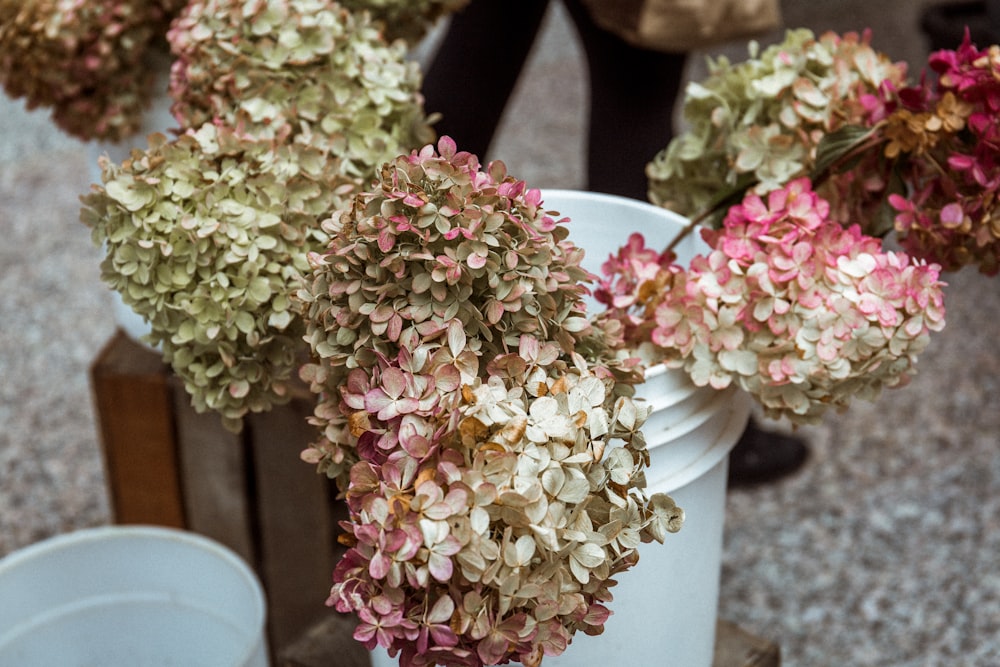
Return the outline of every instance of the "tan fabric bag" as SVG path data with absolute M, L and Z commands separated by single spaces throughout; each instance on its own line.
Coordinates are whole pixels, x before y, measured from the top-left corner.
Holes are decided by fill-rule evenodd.
M 779 0 L 583 0 L 596 24 L 637 46 L 653 50 L 672 52 L 683 52 L 702 49 L 727 41 L 750 38 L 781 27 L 782 23 Z

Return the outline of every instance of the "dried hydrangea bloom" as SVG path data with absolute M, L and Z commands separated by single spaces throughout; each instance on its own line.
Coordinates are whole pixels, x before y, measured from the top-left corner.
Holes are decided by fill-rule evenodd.
M 57 126 L 71 136 L 84 140 L 98 139 L 116 142 L 132 135 L 139 129 L 144 111 L 149 107 L 153 94 L 154 72 L 147 66 L 150 48 L 161 33 L 170 8 L 167 4 L 142 0 L 31 0 L 0 0 L 0 84 L 12 98 L 24 98 L 28 109 L 50 107 Z
M 675 273 L 683 270 L 676 263 L 676 255 L 671 251 L 645 247 L 645 238 L 640 233 L 632 233 L 625 245 L 603 263 L 594 292 L 594 299 L 604 306 L 604 310 L 597 314 L 596 320 L 621 337 L 621 345 L 640 358 L 649 366 L 659 363 L 659 353 L 649 347 L 652 330 L 656 326 L 654 316 L 656 305 Z
M 287 398 L 290 381 L 308 349 L 301 340 L 304 329 L 293 308 L 291 294 L 308 265 L 306 253 L 323 248 L 329 239 L 318 223 L 342 200 L 330 187 L 332 180 L 321 155 L 264 140 L 252 141 L 210 124 L 168 142 L 163 135 L 152 135 L 148 150 L 136 150 L 121 166 L 103 160 L 103 183 L 83 198 L 82 222 L 93 228 L 94 241 L 107 249 L 101 276 L 151 327 L 151 342 L 161 348 L 165 359 L 184 383 L 197 410 L 218 410 L 231 428 L 236 428 L 247 411 L 262 411 Z
M 338 169 L 366 187 L 380 164 L 433 138 L 422 107 L 420 71 L 416 63 L 407 61 L 404 44 L 387 44 L 367 15 L 353 14 L 331 0 L 193 0 L 173 23 L 168 35 L 175 61 L 171 74 L 170 92 L 175 101 L 173 112 L 183 127 L 196 127 L 206 122 L 221 122 L 251 136 L 271 138 L 321 150 L 340 163 Z
M 591 277 L 580 265 L 583 251 L 567 241 L 567 227 L 558 224 L 542 207 L 540 193 L 508 175 L 502 162 L 492 162 L 484 172 L 475 156 L 458 150 L 447 136 L 439 142 L 440 156 L 431 146 L 382 166 L 375 191 L 359 195 L 351 209 L 341 211 L 323 226 L 334 241 L 327 252 L 313 256 L 312 283 L 301 294 L 308 325 L 309 344 L 320 361 L 306 370 L 308 378 L 322 395 L 315 417 L 326 433 L 325 441 L 308 455 L 334 478 L 345 474 L 356 458 L 349 434 L 348 411 L 340 406 L 353 369 L 373 369 L 381 362 L 415 368 L 452 368 L 447 377 L 464 384 L 483 373 L 484 362 L 520 346 L 522 337 L 558 342 L 566 352 L 605 344 L 604 334 L 588 322 L 582 296 Z M 403 404 L 423 400 L 439 377 L 434 377 L 430 389 L 407 380 L 405 394 L 388 393 Z
M 534 665 L 541 656 L 561 654 L 577 631 L 598 634 L 610 613 L 613 581 L 637 562 L 636 547 L 678 529 L 684 515 L 665 494 L 648 499 L 641 493 L 644 446 L 638 432 L 644 416 L 628 397 L 612 400 L 608 379 L 593 375 L 581 360 L 567 369 L 541 368 L 523 351 L 496 360 L 496 373 L 463 388 L 436 450 L 420 459 L 397 449 L 380 463 L 366 458 L 354 465 L 346 494 L 352 520 L 344 524 L 350 549 L 335 570 L 329 603 L 340 611 L 357 613 L 360 620 L 354 636 L 371 649 L 377 644 L 400 656 L 400 665 L 492 665 L 514 660 Z
M 943 296 L 938 267 L 910 260 L 904 253 L 882 251 L 880 239 L 864 236 L 856 225 L 846 229 L 829 218 L 829 205 L 812 191 L 809 182 L 803 178 L 769 194 L 766 201 L 752 193 L 729 211 L 722 230 L 704 234 L 713 251 L 693 259 L 687 272 L 677 272 L 656 310 L 656 327 L 651 336 L 672 365 L 685 367 L 696 384 L 722 388 L 734 383 L 758 399 L 767 415 L 801 424 L 816 421 L 829 407 L 846 406 L 853 397 L 874 401 L 883 387 L 901 386 L 914 371 L 917 356 L 927 346 L 930 332 L 944 328 Z
M 387 40 L 403 39 L 410 44 L 416 44 L 439 19 L 468 5 L 469 0 L 341 0 L 342 5 L 355 12 L 366 11 L 380 24 Z
M 575 632 L 599 633 L 607 616 L 613 578 L 635 564 L 638 543 L 662 538 L 680 527 L 682 513 L 667 496 L 645 497 L 643 468 L 649 462 L 641 430 L 647 411 L 631 400 L 633 376 L 619 363 L 604 331 L 588 322 L 581 297 L 587 274 L 580 266 L 581 251 L 567 241 L 567 231 L 541 207 L 540 193 L 507 175 L 503 163 L 493 162 L 485 170 L 445 136 L 435 152 L 431 146 L 383 166 L 375 191 L 358 195 L 354 206 L 323 225 L 332 238 L 329 250 L 312 255 L 311 284 L 300 292 L 310 345 L 317 361 L 303 370 L 319 398 L 315 420 L 326 436 L 303 456 L 338 481 L 351 511 L 344 540 L 350 548 L 336 569 L 329 604 L 360 617 L 355 637 L 369 647 L 384 646 L 405 665 L 492 665 L 514 660 L 536 665 L 543 655 L 561 654 Z
M 376 165 L 409 149 L 428 131 L 417 92 L 420 72 L 404 61 L 402 47 L 387 47 L 372 25 L 332 3 L 297 0 L 290 2 L 193 2 L 174 23 L 169 35 L 178 58 L 171 83 L 188 132 L 174 143 L 161 137 L 120 167 L 104 162 L 104 185 L 86 200 L 85 220 L 95 228 L 95 238 L 108 247 L 105 278 L 134 310 L 151 323 L 153 340 L 184 382 L 197 408 L 220 411 L 228 427 L 237 428 L 246 411 L 261 411 L 286 398 L 293 371 L 307 350 L 289 297 L 306 266 L 305 253 L 321 248 L 328 239 L 319 224 L 371 179 Z
M 856 124 L 869 126 L 886 116 L 889 93 L 905 83 L 906 68 L 870 48 L 870 35 L 826 33 L 817 39 L 808 29 L 788 31 L 785 40 L 758 53 L 752 42 L 749 60 L 732 65 L 724 56 L 710 63 L 710 75 L 703 81 L 690 83 L 684 95 L 684 116 L 690 129 L 677 137 L 647 165 L 651 201 L 686 215 L 698 215 L 710 207 L 720 192 L 753 185 L 759 195 L 780 187 L 797 177 L 809 174 L 816 163 L 819 141 L 840 127 Z M 835 207 L 833 217 L 844 222 L 858 218 L 858 213 L 880 201 L 887 182 L 882 172 L 874 162 L 862 170 L 851 170 L 832 178 L 823 191 Z
M 889 198 L 895 213 L 895 227 L 903 247 L 917 256 L 942 264 L 946 270 L 956 270 L 973 263 L 985 274 L 994 275 L 1000 272 L 1000 162 L 997 157 L 1000 133 L 1000 45 L 979 50 L 967 37 L 959 49 L 939 51 L 930 56 L 929 67 L 938 76 L 925 78 L 922 86 L 901 91 L 900 96 L 905 105 L 886 120 L 886 154 L 890 158 L 899 157 L 900 174 L 909 191 Z

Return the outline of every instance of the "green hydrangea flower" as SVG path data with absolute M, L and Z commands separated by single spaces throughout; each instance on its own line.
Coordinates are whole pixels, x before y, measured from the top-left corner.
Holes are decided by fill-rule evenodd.
M 162 135 L 151 135 L 147 151 L 137 150 L 120 166 L 103 159 L 103 183 L 83 198 L 82 221 L 92 228 L 95 242 L 107 248 L 101 276 L 151 327 L 149 342 L 161 348 L 165 359 L 182 380 L 197 410 L 217 410 L 234 430 L 248 411 L 264 411 L 285 400 L 304 352 L 303 329 L 289 296 L 308 267 L 306 253 L 322 248 L 330 241 L 318 224 L 342 199 L 332 187 L 320 152 L 263 140 L 253 141 L 209 123 L 170 142 Z
M 122 166 L 103 161 L 103 185 L 84 198 L 83 221 L 92 227 L 95 241 L 107 247 L 102 276 L 152 328 L 151 339 L 184 382 L 197 410 L 217 410 L 230 428 L 237 429 L 247 411 L 259 412 L 287 399 L 297 369 L 309 352 L 291 298 L 308 263 L 305 256 L 330 242 L 320 223 L 366 187 L 380 164 L 421 144 L 431 131 L 421 106 L 419 68 L 406 60 L 403 45 L 388 46 L 366 16 L 356 16 L 332 2 L 306 0 L 243 2 L 209 0 L 189 3 L 168 34 L 177 61 L 171 76 L 176 115 L 187 131 L 174 142 L 155 134 L 147 151 L 136 151 Z
M 380 164 L 433 139 L 419 92 L 422 80 L 418 64 L 407 61 L 404 43 L 388 44 L 368 15 L 351 12 L 330 0 L 277 0 L 246 2 L 231 0 L 193 0 L 174 22 L 168 36 L 175 59 L 170 85 L 174 115 L 184 127 L 197 127 L 206 122 L 222 122 L 243 134 L 274 139 L 317 148 L 339 162 L 338 170 L 366 187 Z
M 870 35 L 826 33 L 818 38 L 808 29 L 788 30 L 784 41 L 759 52 L 757 44 L 751 42 L 748 60 L 734 64 L 723 56 L 709 63 L 709 76 L 703 81 L 690 83 L 684 94 L 683 113 L 688 129 L 663 149 L 647 167 L 652 202 L 686 215 L 699 215 L 713 206 L 720 194 L 752 186 L 759 195 L 779 188 L 799 176 L 805 175 L 816 165 L 819 141 L 843 126 L 869 123 L 886 115 L 887 90 L 905 83 L 906 64 L 893 62 L 870 47 Z M 847 175 L 822 193 L 836 205 L 849 200 L 863 203 L 876 198 L 868 190 L 881 191 L 885 183 L 855 183 Z

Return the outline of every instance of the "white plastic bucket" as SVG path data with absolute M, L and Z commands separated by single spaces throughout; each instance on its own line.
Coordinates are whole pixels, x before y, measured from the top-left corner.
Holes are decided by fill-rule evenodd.
M 709 387 L 686 387 L 655 395 L 642 402 L 652 410 L 645 424 L 644 429 L 647 434 L 669 429 L 684 419 L 711 407 L 712 401 L 717 399 L 719 392 Z
M 725 459 L 744 431 L 750 415 L 752 401 L 746 392 L 735 390 L 722 392 L 708 415 L 687 419 L 676 428 L 647 437 L 647 445 L 650 455 L 650 466 L 645 470 L 649 491 L 670 493 L 695 482 L 699 476 L 706 473 L 721 460 Z
M 683 404 L 671 406 L 652 413 L 643 426 L 643 432 L 649 445 L 656 446 L 671 444 L 679 444 L 688 439 L 690 435 L 699 433 L 710 442 L 722 432 L 725 416 L 721 413 L 734 398 L 739 390 L 731 387 L 721 391 L 710 390 L 711 394 L 697 410 L 689 411 Z M 660 412 L 668 413 L 679 411 L 683 414 L 672 420 L 659 418 Z M 712 429 L 710 433 L 705 434 L 706 429 Z
M 718 391 L 695 387 L 684 371 L 658 366 L 647 371 L 646 383 L 637 387 L 637 396 L 647 399 L 657 413 L 651 416 L 644 431 L 652 463 L 646 474 L 649 492 L 668 492 L 685 512 L 685 524 L 679 533 L 667 537 L 664 544 L 652 543 L 639 546 L 640 563 L 619 578 L 610 607 L 613 612 L 602 635 L 593 637 L 578 633 L 562 656 L 545 656 L 542 667 L 602 667 L 619 663 L 689 667 L 711 667 L 713 660 L 717 617 L 729 452 L 743 434 L 750 412 L 750 398 L 735 390 Z M 642 233 L 648 247 L 664 248 L 687 223 L 685 218 L 650 204 L 611 195 L 560 190 L 543 191 L 543 205 L 569 217 L 569 240 L 587 251 L 583 267 L 598 274 L 601 264 L 636 232 Z M 708 248 L 697 233 L 690 234 L 674 249 L 681 264 Z
M 679 532 L 668 536 L 663 544 L 653 543 L 639 545 L 639 563 L 620 577 L 618 585 L 611 589 L 614 598 L 609 606 L 613 613 L 606 623 L 604 633 L 596 637 L 577 633 L 563 655 L 544 657 L 542 667 L 602 667 L 618 664 L 676 667 L 711 667 L 713 662 L 718 605 L 728 464 L 728 454 L 744 430 L 749 416 L 749 397 L 737 393 L 717 413 L 722 419 L 721 433 L 713 441 L 693 432 L 681 440 L 650 447 L 652 466 L 647 473 L 648 491 L 668 493 L 685 512 L 685 524 Z
M 22 667 L 168 667 L 268 667 L 268 654 L 264 636 L 265 604 L 261 584 L 250 568 L 230 550 L 207 538 L 175 529 L 140 526 L 107 526 L 60 535 L 13 552 L 0 561 L 0 664 Z

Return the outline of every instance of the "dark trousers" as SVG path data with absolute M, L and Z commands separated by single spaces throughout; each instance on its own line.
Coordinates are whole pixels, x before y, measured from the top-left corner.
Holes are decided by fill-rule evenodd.
M 562 0 L 572 17 L 586 57 L 589 80 L 589 112 L 586 142 L 587 189 L 647 200 L 646 165 L 673 137 L 672 117 L 687 54 L 657 52 L 634 47 L 622 39 L 594 24 L 579 0 Z M 453 16 L 436 56 L 424 76 L 425 110 L 443 114 L 435 129 L 455 140 L 459 148 L 485 158 L 501 117 L 540 28 L 549 0 L 476 0 Z

